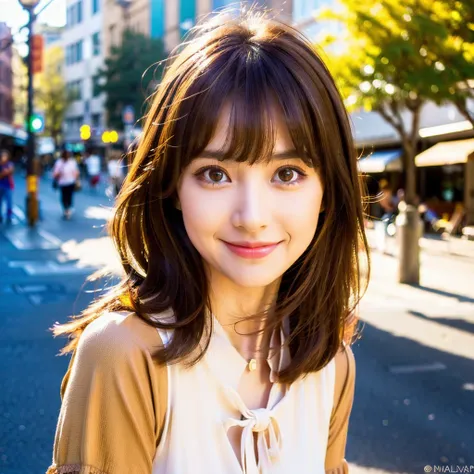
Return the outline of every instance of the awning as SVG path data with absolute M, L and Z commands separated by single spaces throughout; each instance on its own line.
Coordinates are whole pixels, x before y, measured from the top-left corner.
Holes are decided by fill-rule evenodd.
M 4 122 L 0 122 L 0 135 L 11 136 L 13 137 L 14 135 L 15 130 L 13 126 Z
M 474 153 L 474 139 L 467 139 L 465 140 L 461 140 L 446 142 L 440 142 L 416 156 L 415 160 L 416 166 L 420 167 L 431 166 L 441 166 L 461 163 L 465 163 L 470 155 Z
M 402 169 L 401 157 L 402 153 L 402 149 L 394 149 L 390 150 L 377 151 L 359 159 L 358 163 L 359 171 L 363 173 L 380 173 L 386 171 L 401 171 Z

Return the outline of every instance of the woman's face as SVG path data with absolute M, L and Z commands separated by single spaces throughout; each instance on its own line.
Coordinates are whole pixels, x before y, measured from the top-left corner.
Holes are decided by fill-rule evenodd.
M 212 282 L 223 277 L 242 287 L 264 287 L 274 282 L 302 255 L 313 239 L 317 226 L 323 195 L 323 186 L 316 170 L 308 166 L 291 151 L 294 147 L 283 120 L 277 117 L 276 141 L 273 160 L 269 163 L 257 163 L 252 165 L 230 161 L 220 161 L 208 154 L 222 149 L 226 138 L 230 112 L 227 107 L 221 115 L 215 135 L 200 157 L 192 161 L 184 171 L 178 184 L 178 194 L 185 227 L 190 240 L 204 260 Z M 261 247 L 249 249 L 253 244 Z

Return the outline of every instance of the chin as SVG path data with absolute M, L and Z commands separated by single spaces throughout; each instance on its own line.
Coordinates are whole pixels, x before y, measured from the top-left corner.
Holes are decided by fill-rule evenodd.
M 243 288 L 262 288 L 267 286 L 275 282 L 281 275 L 281 274 L 274 271 L 266 272 L 254 272 L 248 269 L 241 273 L 237 273 L 233 272 L 226 273 L 227 278 L 231 281 L 236 285 Z

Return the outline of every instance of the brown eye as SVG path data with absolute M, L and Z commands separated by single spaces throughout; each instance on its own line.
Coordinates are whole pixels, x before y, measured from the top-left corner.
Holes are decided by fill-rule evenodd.
M 287 167 L 282 167 L 276 171 L 275 176 L 276 182 L 280 184 L 280 185 L 291 186 L 300 184 L 306 177 L 307 175 L 304 171 L 299 168 L 286 166 Z
M 283 182 L 290 182 L 292 179 L 295 171 L 289 168 L 284 168 L 279 171 L 278 172 L 278 178 Z
M 215 186 L 225 184 L 231 181 L 224 170 L 218 167 L 214 166 L 209 166 L 200 169 L 194 173 L 198 180 L 203 182 L 209 185 Z
M 224 175 L 224 174 L 221 170 L 217 169 L 211 169 L 209 170 L 208 171 L 208 175 L 211 181 L 215 182 L 219 182 L 223 179 Z

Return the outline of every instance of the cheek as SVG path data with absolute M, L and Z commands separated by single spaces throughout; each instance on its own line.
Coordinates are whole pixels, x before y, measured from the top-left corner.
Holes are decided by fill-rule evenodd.
M 293 239 L 305 240 L 312 239 L 316 230 L 321 210 L 322 200 L 322 190 L 321 186 L 308 187 L 307 192 L 300 193 L 294 198 L 281 203 L 278 207 L 283 214 L 287 229 Z
M 205 192 L 199 186 L 192 182 L 188 183 L 184 181 L 178 194 L 185 227 L 188 234 L 193 243 L 198 240 L 215 233 L 224 217 L 222 207 L 216 198 L 213 193 Z

